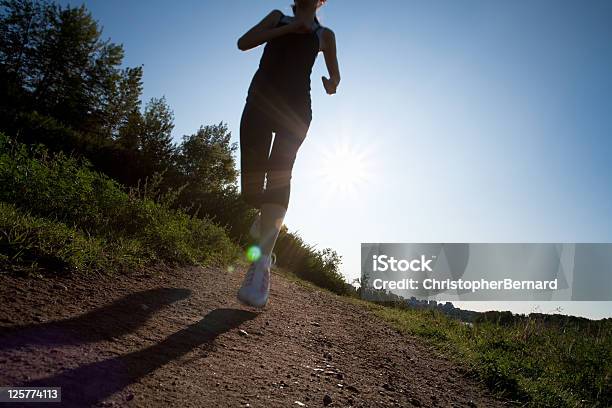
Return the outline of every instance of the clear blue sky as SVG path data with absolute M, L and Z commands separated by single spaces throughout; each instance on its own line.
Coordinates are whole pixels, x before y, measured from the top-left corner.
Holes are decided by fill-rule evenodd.
M 478 1 L 330 0 L 320 13 L 320 20 L 336 32 L 343 81 L 336 96 L 326 96 L 319 78 L 326 72 L 320 57 L 313 73 L 313 124 L 296 160 L 287 225 L 319 248 L 332 247 L 344 257 L 343 272 L 349 279 L 359 276 L 360 242 L 612 242 L 612 1 L 596 0 L 586 2 L 556 0 L 520 1 L 482 0 Z M 104 36 L 124 45 L 126 66 L 144 64 L 145 99 L 165 95 L 175 114 L 175 139 L 195 131 L 200 125 L 227 122 L 236 142 L 246 91 L 263 49 L 242 53 L 235 46 L 238 37 L 275 7 L 289 14 L 291 0 L 167 1 L 138 1 L 94 0 L 84 2 L 104 27 Z M 563 312 L 597 317 L 612 316 L 611 303 L 568 303 L 561 305 Z M 536 309 L 536 304 L 471 305 L 476 308 L 500 307 L 524 313 Z M 559 304 L 539 304 L 541 311 L 552 311 Z M 365 177 L 343 177 L 347 170 Z

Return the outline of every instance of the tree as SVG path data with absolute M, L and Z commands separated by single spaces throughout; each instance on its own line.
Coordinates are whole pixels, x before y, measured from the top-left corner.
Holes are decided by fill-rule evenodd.
M 146 105 L 142 120 L 142 127 L 140 137 L 140 148 L 143 160 L 145 173 L 149 175 L 155 172 L 163 172 L 173 165 L 173 160 L 175 147 L 172 141 L 172 131 L 174 127 L 174 116 L 164 97 L 160 98 L 152 98 Z
M 231 143 L 231 135 L 225 123 L 216 125 L 200 127 L 196 133 L 184 137 L 177 149 L 174 161 L 176 166 L 172 181 L 173 185 L 186 186 L 182 191 L 179 201 L 183 208 L 192 208 L 193 212 L 197 212 L 213 218 L 219 223 L 229 228 L 231 233 L 241 234 L 244 226 L 244 220 L 249 217 L 248 209 L 240 199 L 237 184 L 238 173 L 234 156 L 237 149 L 237 143 Z
M 141 66 L 133 68 L 126 68 L 120 72 L 120 79 L 111 85 L 111 90 L 107 103 L 107 107 L 103 129 L 105 137 L 116 140 L 123 138 L 124 145 L 136 148 L 137 144 L 132 141 L 127 140 L 139 131 L 142 122 L 140 113 L 141 103 L 140 99 L 143 88 L 142 82 L 143 70 Z
M 2 11 L 0 19 L 0 107 L 4 108 L 11 107 L 19 107 L 26 103 L 25 85 L 29 74 L 34 68 L 36 61 L 35 57 L 41 43 L 46 25 L 45 8 L 43 4 L 29 0 L 16 0 L 12 1 L 2 0 L 0 4 Z
M 176 160 L 177 170 L 184 182 L 188 182 L 192 186 L 191 190 L 197 190 L 203 192 L 222 192 L 236 185 L 238 174 L 234 157 L 237 147 L 236 143 L 230 143 L 231 135 L 226 124 L 222 123 L 218 125 L 200 127 L 196 133 L 188 136 L 184 136 L 182 142 L 178 147 Z
M 3 90 L 2 109 L 27 111 L 34 110 L 40 114 L 50 116 L 71 129 L 97 137 L 103 140 L 116 134 L 117 130 L 130 112 L 137 108 L 141 90 L 142 69 L 138 68 L 120 69 L 124 54 L 122 46 L 101 38 L 102 30 L 84 5 L 78 7 L 62 6 L 45 1 L 25 0 L 1 0 L 0 5 L 0 71 L 2 82 L 11 84 L 11 93 Z
M 0 20 L 0 62 L 7 73 L 11 74 L 13 78 L 21 85 L 26 84 L 30 72 L 35 69 L 35 63 L 37 52 L 43 40 L 45 30 L 48 24 L 46 18 L 48 5 L 30 0 L 1 0 L 0 5 L 3 11 Z

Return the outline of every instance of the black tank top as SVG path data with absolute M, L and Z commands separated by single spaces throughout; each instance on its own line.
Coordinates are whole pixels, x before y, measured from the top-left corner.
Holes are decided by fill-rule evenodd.
M 317 21 L 315 28 L 312 33 L 290 33 L 267 42 L 257 71 L 254 76 L 249 89 L 249 96 L 264 96 L 269 100 L 284 102 L 293 107 L 310 107 L 311 74 L 313 66 L 320 49 L 319 31 L 323 28 Z M 282 15 L 276 27 L 288 24 L 292 21 L 290 17 Z

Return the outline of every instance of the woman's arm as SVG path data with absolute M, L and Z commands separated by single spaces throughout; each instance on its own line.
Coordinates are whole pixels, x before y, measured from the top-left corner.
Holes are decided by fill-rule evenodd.
M 302 32 L 310 29 L 305 22 L 297 20 L 287 25 L 275 28 L 283 14 L 278 10 L 273 10 L 261 21 L 242 36 L 237 43 L 238 48 L 243 51 L 249 50 L 258 46 L 268 41 L 292 32 Z
M 329 95 L 335 94 L 340 81 L 340 74 L 337 56 L 336 42 L 335 35 L 332 30 L 325 28 L 322 34 L 322 49 L 330 78 L 322 77 L 323 84 L 326 91 Z

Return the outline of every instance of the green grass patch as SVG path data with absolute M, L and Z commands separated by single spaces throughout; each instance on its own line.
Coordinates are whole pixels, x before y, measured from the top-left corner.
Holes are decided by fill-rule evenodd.
M 532 407 L 612 407 L 612 321 L 581 321 L 570 318 L 551 323 L 539 317 L 518 317 L 513 322 L 506 324 L 487 322 L 468 324 L 450 318 L 435 310 L 418 310 L 376 306 L 369 306 L 374 313 L 390 323 L 402 332 L 422 338 L 448 356 L 466 366 L 492 390 L 504 397 Z
M 154 255 L 142 247 L 141 243 L 135 240 L 118 239 L 110 242 L 100 238 L 89 236 L 80 231 L 61 222 L 37 217 L 21 212 L 13 205 L 0 202 L 0 263 L 8 270 L 32 273 L 39 271 L 58 271 L 69 270 L 75 272 L 102 271 L 113 271 L 143 267 L 147 260 L 154 259 Z
M 0 134 L 0 265 L 3 269 L 27 271 L 41 269 L 82 272 L 89 270 L 117 271 L 162 263 L 168 265 L 224 265 L 234 260 L 241 251 L 230 239 L 224 229 L 206 218 L 196 218 L 172 207 L 174 195 L 170 192 L 163 194 L 151 194 L 151 188 L 126 190 L 115 181 L 92 169 L 87 160 L 74 158 L 63 153 L 51 154 L 42 145 L 30 146 L 18 143 Z

